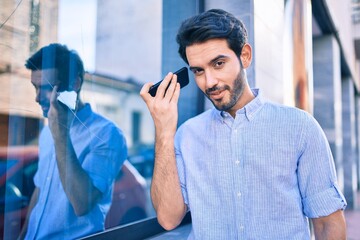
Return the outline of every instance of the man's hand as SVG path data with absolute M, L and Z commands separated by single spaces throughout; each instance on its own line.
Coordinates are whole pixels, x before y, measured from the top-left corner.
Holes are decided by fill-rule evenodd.
M 51 96 L 50 101 L 50 108 L 48 113 L 49 127 L 51 131 L 54 138 L 62 137 L 66 137 L 67 136 L 63 134 L 68 134 L 69 131 L 73 120 L 74 118 L 74 113 L 66 106 L 60 103 L 57 99 L 58 94 L 57 89 L 58 91 L 58 86 L 54 86 Z
M 148 92 L 153 83 L 149 83 L 145 84 L 141 90 L 140 94 L 144 101 L 145 101 L 154 121 L 156 132 L 157 137 L 164 136 L 169 136 L 174 137 L 176 130 L 178 118 L 178 109 L 177 105 L 180 92 L 180 86 L 177 82 L 177 76 L 169 72 L 160 85 L 154 98 Z M 168 90 L 166 89 L 169 84 Z

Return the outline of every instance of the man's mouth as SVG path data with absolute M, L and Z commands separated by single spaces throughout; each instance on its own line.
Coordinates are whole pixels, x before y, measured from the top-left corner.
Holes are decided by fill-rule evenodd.
M 216 90 L 214 91 L 208 92 L 208 96 L 212 99 L 215 100 L 219 100 L 223 98 L 225 94 L 225 90 Z
M 218 87 L 210 88 L 206 90 L 206 94 L 208 95 L 210 99 L 215 100 L 221 100 L 224 96 L 226 92 L 226 90 L 228 90 L 226 86 L 224 87 Z

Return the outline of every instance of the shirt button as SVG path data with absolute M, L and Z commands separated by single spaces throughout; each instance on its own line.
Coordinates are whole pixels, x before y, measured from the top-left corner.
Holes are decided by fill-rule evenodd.
M 239 228 L 242 232 L 244 230 L 244 226 L 242 225 L 241 224 Z
M 234 162 L 238 165 L 240 162 L 241 161 L 237 160 Z
M 241 192 L 238 192 L 237 195 L 239 197 L 241 197 L 242 193 L 241 195 Z

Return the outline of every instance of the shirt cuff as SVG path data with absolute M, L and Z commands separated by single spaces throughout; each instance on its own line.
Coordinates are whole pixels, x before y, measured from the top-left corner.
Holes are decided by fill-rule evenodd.
M 310 218 L 317 218 L 327 216 L 339 210 L 343 210 L 346 208 L 347 204 L 346 200 L 335 182 L 332 187 L 322 192 L 310 197 L 305 198 L 302 200 L 303 206 L 303 210 L 305 215 Z

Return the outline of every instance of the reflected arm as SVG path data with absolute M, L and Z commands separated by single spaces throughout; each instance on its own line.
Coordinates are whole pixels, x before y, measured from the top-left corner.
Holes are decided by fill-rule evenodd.
M 24 239 L 26 235 L 28 227 L 29 218 L 33 208 L 34 208 L 38 200 L 39 192 L 39 188 L 36 187 L 34 190 L 33 194 L 32 194 L 30 202 L 28 208 L 26 218 L 24 224 L 22 228 L 19 236 L 18 239 Z
M 87 214 L 100 199 L 102 197 L 102 193 L 94 186 L 90 177 L 80 164 L 70 139 L 70 134 L 68 131 L 60 130 L 61 133 L 57 134 L 54 138 L 55 146 L 56 158 L 59 171 L 60 179 L 65 192 L 73 208 L 76 215 L 81 216 Z
M 70 136 L 70 130 L 74 117 L 74 113 L 62 105 L 57 100 L 57 86 L 55 86 L 52 93 L 50 101 L 51 105 L 48 113 L 49 125 L 52 135 L 54 141 L 56 158 L 60 179 L 64 190 L 77 216 L 81 216 L 87 214 L 102 197 L 102 192 L 95 187 L 89 175 L 82 167 L 75 152 Z M 80 100 L 78 103 L 77 110 L 84 106 Z

